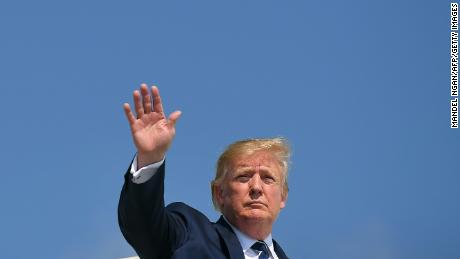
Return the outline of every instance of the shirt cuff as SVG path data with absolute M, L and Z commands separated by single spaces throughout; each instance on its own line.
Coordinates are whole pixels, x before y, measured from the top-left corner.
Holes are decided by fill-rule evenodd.
M 132 164 L 131 165 L 130 172 L 132 175 L 132 182 L 137 184 L 141 184 L 146 182 L 147 181 L 156 173 L 158 169 L 163 163 L 165 159 L 164 157 L 161 161 L 151 164 L 150 164 L 139 169 L 137 169 L 137 155 L 136 155 L 133 160 Z

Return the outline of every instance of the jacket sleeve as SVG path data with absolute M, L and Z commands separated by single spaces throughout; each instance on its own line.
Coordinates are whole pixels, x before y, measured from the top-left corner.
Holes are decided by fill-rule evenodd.
M 186 239 L 187 233 L 186 227 L 183 219 L 179 214 L 166 210 L 164 204 L 164 191 L 165 163 L 163 163 L 151 179 L 144 183 L 140 184 L 136 184 L 131 181 L 132 176 L 128 170 L 125 175 L 125 181 L 121 192 L 118 209 L 118 219 L 120 228 L 123 235 L 128 242 L 135 250 L 140 258 L 167 258 L 171 257 L 173 251 Z

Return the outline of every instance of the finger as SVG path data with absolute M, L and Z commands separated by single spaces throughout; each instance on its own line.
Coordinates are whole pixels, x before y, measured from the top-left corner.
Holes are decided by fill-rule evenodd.
M 130 105 L 128 103 L 124 103 L 123 108 L 126 116 L 130 124 L 130 125 L 134 124 L 136 119 L 134 115 L 131 110 Z
M 133 94 L 134 103 L 135 105 L 135 109 L 137 114 L 137 118 L 140 118 L 144 113 L 143 105 L 142 102 L 140 94 L 138 90 L 135 90 Z
M 148 88 L 146 84 L 142 84 L 141 87 L 141 92 L 143 101 L 144 113 L 148 114 L 149 113 L 152 111 L 152 106 L 151 97 Z
M 156 112 L 162 114 L 164 117 L 164 113 L 161 99 L 160 95 L 159 90 L 156 86 L 152 86 L 152 92 L 153 98 L 154 112 Z
M 177 121 L 180 117 L 182 113 L 181 111 L 176 111 L 172 113 L 169 116 L 168 120 L 168 124 L 172 127 L 174 127 Z

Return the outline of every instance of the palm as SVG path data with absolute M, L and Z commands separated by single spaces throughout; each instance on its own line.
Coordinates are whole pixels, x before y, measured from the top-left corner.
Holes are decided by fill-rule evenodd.
M 134 142 L 139 152 L 151 152 L 157 149 L 165 150 L 171 142 L 174 136 L 175 132 L 174 128 L 168 126 L 166 118 L 161 114 L 154 112 L 148 114 L 144 114 L 131 125 L 131 128 Z
M 168 118 L 165 117 L 159 92 L 156 87 L 152 87 L 152 95 L 150 95 L 147 87 L 144 83 L 141 87 L 141 94 L 138 90 L 134 92 L 133 97 L 137 116 L 134 116 L 129 104 L 125 103 L 124 106 L 125 113 L 129 122 L 134 142 L 138 152 L 138 162 L 141 164 L 146 164 L 158 161 L 164 157 L 167 150 L 171 144 L 175 134 L 175 124 L 180 115 L 180 111 L 173 112 Z

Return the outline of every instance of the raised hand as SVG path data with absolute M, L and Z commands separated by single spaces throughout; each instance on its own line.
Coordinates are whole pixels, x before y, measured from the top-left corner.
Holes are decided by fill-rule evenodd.
M 140 90 L 135 90 L 133 94 L 136 115 L 135 117 L 128 103 L 124 103 L 124 110 L 130 126 L 133 139 L 137 149 L 138 168 L 162 160 L 171 144 L 175 134 L 175 124 L 182 113 L 178 110 L 170 114 L 168 118 L 165 117 L 159 91 L 156 86 L 152 86 L 151 91 L 151 96 L 146 84 L 142 84 Z

